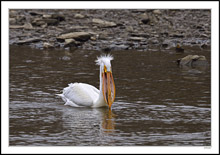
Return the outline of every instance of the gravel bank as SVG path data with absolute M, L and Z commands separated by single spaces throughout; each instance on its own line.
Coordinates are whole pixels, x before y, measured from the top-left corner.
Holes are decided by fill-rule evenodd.
M 9 10 L 9 26 L 10 30 L 9 37 L 9 43 L 19 45 L 29 45 L 35 48 L 57 48 L 74 49 L 99 50 L 105 51 L 118 50 L 137 50 L 144 51 L 157 49 L 167 51 L 176 47 L 178 43 L 182 47 L 191 46 L 203 49 L 210 49 L 211 39 L 211 10 L 185 10 L 181 9 L 175 10 L 153 10 L 131 9 L 109 10 L 105 9 L 77 10 L 57 10 L 26 10 Z

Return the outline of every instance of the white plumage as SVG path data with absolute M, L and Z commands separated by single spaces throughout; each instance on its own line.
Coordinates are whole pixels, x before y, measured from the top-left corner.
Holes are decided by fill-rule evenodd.
M 100 65 L 100 90 L 91 85 L 83 83 L 70 83 L 68 87 L 64 88 L 62 94 L 56 94 L 61 97 L 65 103 L 65 105 L 67 105 L 75 107 L 82 107 L 86 106 L 91 107 L 98 107 L 107 106 L 111 107 L 112 102 L 113 103 L 115 96 L 115 88 L 114 81 L 112 75 L 111 65 L 110 61 L 113 60 L 113 57 L 109 55 L 105 55 L 105 56 L 98 57 L 96 61 L 97 65 Z

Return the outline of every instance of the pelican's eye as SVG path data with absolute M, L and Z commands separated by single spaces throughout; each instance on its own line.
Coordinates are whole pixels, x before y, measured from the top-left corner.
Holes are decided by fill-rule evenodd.
M 104 67 L 104 71 L 106 74 L 107 70 L 106 66 L 104 66 Z

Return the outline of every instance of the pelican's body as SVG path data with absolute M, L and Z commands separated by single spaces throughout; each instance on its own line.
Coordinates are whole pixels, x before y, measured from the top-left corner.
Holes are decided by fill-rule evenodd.
M 91 107 L 98 107 L 109 106 L 110 109 L 113 102 L 114 102 L 115 94 L 115 87 L 113 78 L 112 74 L 111 65 L 110 61 L 113 60 L 113 57 L 109 55 L 105 56 L 103 56 L 98 58 L 96 61 L 99 66 L 100 64 L 100 85 L 99 90 L 93 86 L 88 84 L 82 83 L 73 83 L 69 84 L 69 86 L 63 89 L 63 93 L 61 94 L 56 94 L 61 97 L 65 103 L 65 105 L 67 105 L 75 107 L 82 107 L 86 106 Z

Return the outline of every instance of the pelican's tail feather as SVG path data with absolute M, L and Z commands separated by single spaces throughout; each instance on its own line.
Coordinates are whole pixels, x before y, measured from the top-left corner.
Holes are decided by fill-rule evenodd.
M 66 97 L 62 94 L 54 94 L 61 97 L 64 102 L 68 102 L 67 101 Z
M 66 103 L 63 105 L 67 105 L 75 107 L 80 107 L 80 106 L 74 103 L 67 98 L 66 98 L 64 94 L 54 94 L 62 98 L 62 100 Z

